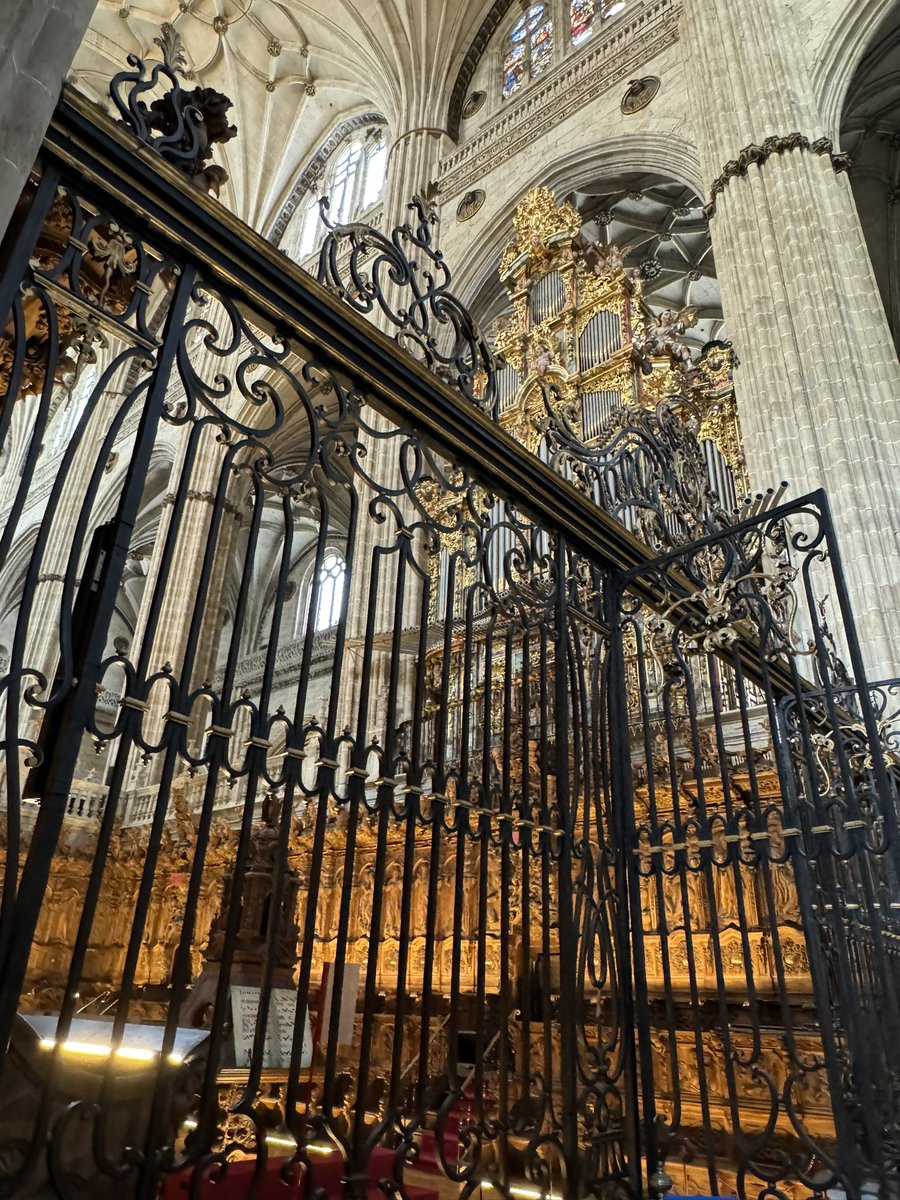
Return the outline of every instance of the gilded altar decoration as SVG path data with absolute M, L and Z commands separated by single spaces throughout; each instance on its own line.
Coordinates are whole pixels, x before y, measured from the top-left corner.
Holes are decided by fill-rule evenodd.
M 515 237 L 507 246 L 501 258 L 501 274 L 505 276 L 511 265 L 523 256 L 530 256 L 539 259 L 550 257 L 558 236 L 573 238 L 581 226 L 581 218 L 572 204 L 557 205 L 553 191 L 544 187 L 538 187 L 528 194 L 515 211 L 513 218 Z

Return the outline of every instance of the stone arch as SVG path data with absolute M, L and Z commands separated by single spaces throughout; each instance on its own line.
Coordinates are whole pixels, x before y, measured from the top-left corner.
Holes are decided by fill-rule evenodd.
M 452 90 L 448 108 L 447 127 L 449 135 L 456 142 L 459 138 L 464 101 L 482 56 L 492 41 L 497 31 L 505 21 L 508 13 L 512 8 L 513 0 L 494 0 L 484 17 L 459 66 Z
M 7 654 L 14 638 L 18 615 L 18 611 L 25 580 L 35 548 L 40 525 L 36 521 L 22 530 L 10 549 L 6 562 L 0 575 L 0 638 L 7 648 Z
M 840 142 L 842 151 L 849 155 L 852 166 L 849 179 L 872 270 L 896 347 L 900 350 L 900 210 L 897 206 L 897 182 L 900 167 L 900 2 L 895 1 L 865 47 L 854 71 L 846 82 L 840 114 Z
M 628 134 L 580 147 L 549 164 L 542 164 L 518 193 L 509 196 L 505 203 L 487 222 L 478 238 L 467 246 L 465 262 L 449 265 L 456 270 L 453 290 L 476 312 L 489 310 L 491 299 L 501 288 L 497 274 L 497 266 L 509 236 L 513 212 L 524 195 L 533 188 L 542 185 L 551 188 L 560 198 L 588 179 L 604 175 L 615 176 L 636 172 L 657 173 L 683 183 L 703 196 L 703 179 L 696 145 L 681 135 L 668 132 L 647 132 L 639 135 Z
M 874 36 L 893 9 L 899 9 L 898 0 L 851 0 L 845 7 L 836 21 L 823 38 L 820 59 L 814 68 L 812 81 L 816 102 L 821 115 L 825 133 L 838 145 L 842 110 L 854 74 L 862 59 L 872 44 Z
M 303 199 L 324 175 L 329 161 L 341 145 L 351 136 L 361 130 L 387 126 L 387 119 L 378 111 L 367 109 L 343 116 L 337 120 L 309 158 L 306 167 L 296 175 L 287 193 L 277 206 L 270 220 L 267 237 L 277 247 Z

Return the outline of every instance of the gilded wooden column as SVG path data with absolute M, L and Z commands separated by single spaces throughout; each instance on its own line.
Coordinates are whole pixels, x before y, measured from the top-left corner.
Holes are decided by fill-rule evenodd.
M 682 29 L 697 141 L 705 171 L 714 250 L 728 328 L 742 363 L 735 380 L 752 484 L 761 488 L 787 478 L 794 496 L 824 485 L 829 494 L 868 669 L 872 677 L 894 676 L 900 668 L 900 506 L 900 372 L 843 162 L 827 138 L 814 99 L 806 55 L 813 38 L 795 7 L 784 0 L 686 0 Z

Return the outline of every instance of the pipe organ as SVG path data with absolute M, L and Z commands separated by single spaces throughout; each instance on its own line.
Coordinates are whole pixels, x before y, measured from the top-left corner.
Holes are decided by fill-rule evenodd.
M 551 385 L 554 405 L 573 415 L 575 433 L 587 446 L 599 449 L 627 424 L 634 405 L 650 410 L 666 402 L 695 427 L 707 464 L 709 485 L 727 512 L 733 512 L 748 486 L 732 379 L 735 360 L 730 344 L 718 340 L 706 344 L 695 360 L 681 338 L 697 319 L 694 309 L 653 314 L 645 301 L 639 272 L 625 270 L 618 248 L 589 242 L 581 233 L 581 217 L 571 204 L 558 204 L 549 188 L 537 188 L 525 197 L 513 215 L 514 236 L 502 256 L 500 272 L 512 304 L 511 317 L 496 322 L 492 334 L 500 365 L 497 377 L 500 424 L 531 449 L 537 449 L 546 415 L 543 385 Z

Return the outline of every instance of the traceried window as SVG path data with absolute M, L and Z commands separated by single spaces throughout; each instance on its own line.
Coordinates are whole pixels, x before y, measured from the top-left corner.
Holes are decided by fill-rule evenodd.
M 349 217 L 355 189 L 354 184 L 358 166 L 362 152 L 362 147 L 358 141 L 345 146 L 338 156 L 331 176 L 329 192 L 330 205 L 329 214 L 332 220 L 338 223 L 346 221 Z
M 300 222 L 300 230 L 295 255 L 301 261 L 311 254 L 315 246 L 317 234 L 320 224 L 319 198 L 313 192 L 308 198 L 299 218 Z
M 363 211 L 371 207 L 379 198 L 383 189 L 386 177 L 388 152 L 386 140 L 381 138 L 370 147 L 367 155 L 364 184 L 361 207 Z
M 588 39 L 594 31 L 597 21 L 607 19 L 616 15 L 626 7 L 626 0 L 571 0 L 571 39 L 573 45 L 579 45 Z
M 502 94 L 505 99 L 523 83 L 538 77 L 551 65 L 553 56 L 553 29 L 548 3 L 537 3 L 530 6 L 513 27 L 508 37 L 502 75 Z
M 333 167 L 327 172 L 323 191 L 330 196 L 329 218 L 338 223 L 350 222 L 360 216 L 379 199 L 385 182 L 387 163 L 387 146 L 381 131 L 359 134 L 344 145 L 335 158 Z
M 350 137 L 341 145 L 329 161 L 317 194 L 311 191 L 304 197 L 281 243 L 282 247 L 291 258 L 302 262 L 316 249 L 326 231 L 320 217 L 319 196 L 326 195 L 329 199 L 328 219 L 335 223 L 347 223 L 359 218 L 379 200 L 384 186 L 387 164 L 387 146 L 381 131 L 368 130 Z
M 345 581 L 346 568 L 344 560 L 337 553 L 331 552 L 326 555 L 319 573 L 319 586 L 314 625 L 315 632 L 327 630 L 337 625 L 340 617 Z

